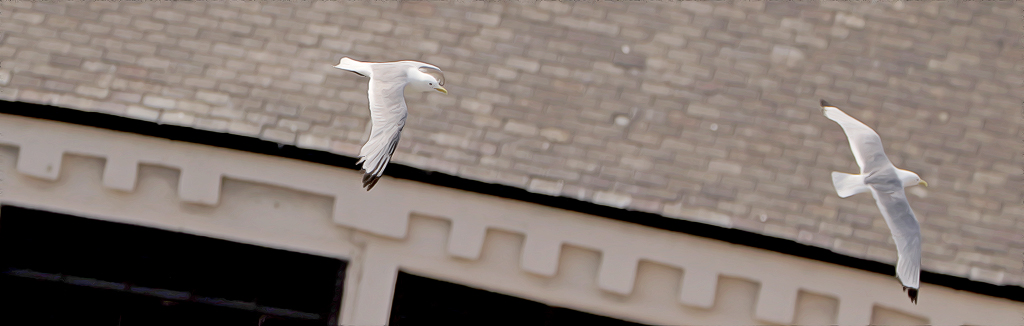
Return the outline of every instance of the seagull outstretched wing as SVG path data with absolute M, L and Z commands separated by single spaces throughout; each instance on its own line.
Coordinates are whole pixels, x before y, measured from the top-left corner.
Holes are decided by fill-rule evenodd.
M 896 168 L 886 156 L 878 134 L 868 126 L 845 113 L 822 99 L 821 104 L 824 115 L 841 126 L 848 138 L 851 149 L 861 170 L 861 175 L 850 175 L 834 172 L 834 182 L 840 195 L 846 197 L 862 190 L 870 190 L 892 234 L 898 252 L 897 276 L 913 302 L 917 301 L 921 260 L 921 240 L 920 227 L 905 195 L 904 187 Z
M 368 93 L 371 122 L 371 131 L 369 139 L 360 150 L 358 164 L 362 164 L 363 176 L 363 187 L 369 190 L 378 182 L 398 145 L 401 132 L 404 127 L 408 113 L 407 106 L 404 95 L 404 89 L 407 83 L 404 72 L 405 66 L 398 63 L 375 63 L 370 65 L 373 72 L 369 84 Z

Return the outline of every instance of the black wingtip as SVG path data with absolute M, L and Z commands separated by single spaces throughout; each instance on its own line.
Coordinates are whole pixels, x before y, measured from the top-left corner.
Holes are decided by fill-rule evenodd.
M 918 292 L 920 290 L 912 288 L 904 287 L 903 286 L 904 291 L 907 291 L 909 296 L 911 300 L 915 305 L 917 304 Z
M 380 178 L 379 176 L 374 176 L 373 174 L 369 173 L 364 173 L 363 176 L 362 180 L 363 186 L 367 192 L 368 191 L 369 191 L 376 185 Z
M 823 99 L 821 99 L 820 102 L 821 106 L 823 106 L 834 107 L 834 106 L 830 104 L 826 101 Z

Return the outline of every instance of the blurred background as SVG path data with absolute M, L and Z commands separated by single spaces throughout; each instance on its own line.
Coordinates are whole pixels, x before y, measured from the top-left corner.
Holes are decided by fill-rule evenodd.
M 392 163 L 621 209 L 752 232 L 830 250 L 846 256 L 894 265 L 897 256 L 891 235 L 870 195 L 839 199 L 831 183 L 830 171 L 859 172 L 841 128 L 821 115 L 819 100 L 824 99 L 877 130 L 894 165 L 917 172 L 930 186 L 908 188 L 907 194 L 922 228 L 923 271 L 1019 290 L 1024 283 L 1024 211 L 1021 187 L 1021 123 L 1024 76 L 1021 39 L 1024 5 L 1018 2 L 849 2 L 845 1 L 601 2 L 491 2 L 385 1 L 0 2 L 0 99 L 48 105 L 243 136 L 354 158 L 368 135 L 367 79 L 330 67 L 346 56 L 363 61 L 420 60 L 442 68 L 449 93 L 408 96 L 409 117 Z M 390 186 L 385 179 L 374 191 Z

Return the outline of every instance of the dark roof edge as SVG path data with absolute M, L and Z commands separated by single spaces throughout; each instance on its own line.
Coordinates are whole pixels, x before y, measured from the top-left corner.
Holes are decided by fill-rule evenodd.
M 522 188 L 482 182 L 437 172 L 423 170 L 392 162 L 385 171 L 386 175 L 403 179 L 538 204 L 676 232 L 688 234 L 825 262 L 886 275 L 895 275 L 894 265 L 848 256 L 823 248 L 805 245 L 794 241 L 752 232 L 666 217 L 656 214 L 615 208 L 565 197 L 557 197 L 529 192 Z M 318 150 L 304 149 L 251 137 L 163 124 L 114 115 L 21 102 L 0 101 L 0 113 L 48 120 L 213 146 L 300 160 L 354 170 L 358 170 L 355 158 Z M 1024 302 L 1024 287 L 1008 285 L 1000 286 L 951 275 L 922 271 L 920 281 L 970 292 Z

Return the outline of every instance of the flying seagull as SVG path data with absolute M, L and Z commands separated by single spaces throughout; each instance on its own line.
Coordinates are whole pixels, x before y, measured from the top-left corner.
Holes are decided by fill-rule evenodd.
M 861 170 L 861 174 L 857 175 L 832 171 L 833 184 L 840 198 L 846 198 L 859 193 L 871 192 L 892 234 L 897 247 L 898 259 L 896 268 L 897 276 L 913 303 L 917 302 L 919 283 L 921 248 L 920 227 L 905 195 L 904 188 L 920 184 L 928 186 L 915 172 L 896 168 L 885 155 L 879 135 L 866 125 L 821 99 L 822 110 L 825 116 L 839 124 L 847 135 L 855 159 Z
M 403 91 L 424 92 L 436 91 L 447 94 L 447 90 L 443 86 L 445 81 L 442 71 L 435 65 L 414 61 L 380 62 L 361 62 L 344 56 L 335 68 L 349 71 L 364 77 L 369 77 L 368 97 L 372 123 L 370 137 L 360 150 L 358 164 L 362 164 L 363 176 L 363 186 L 368 192 L 379 181 L 396 148 L 407 117 L 408 111 Z

